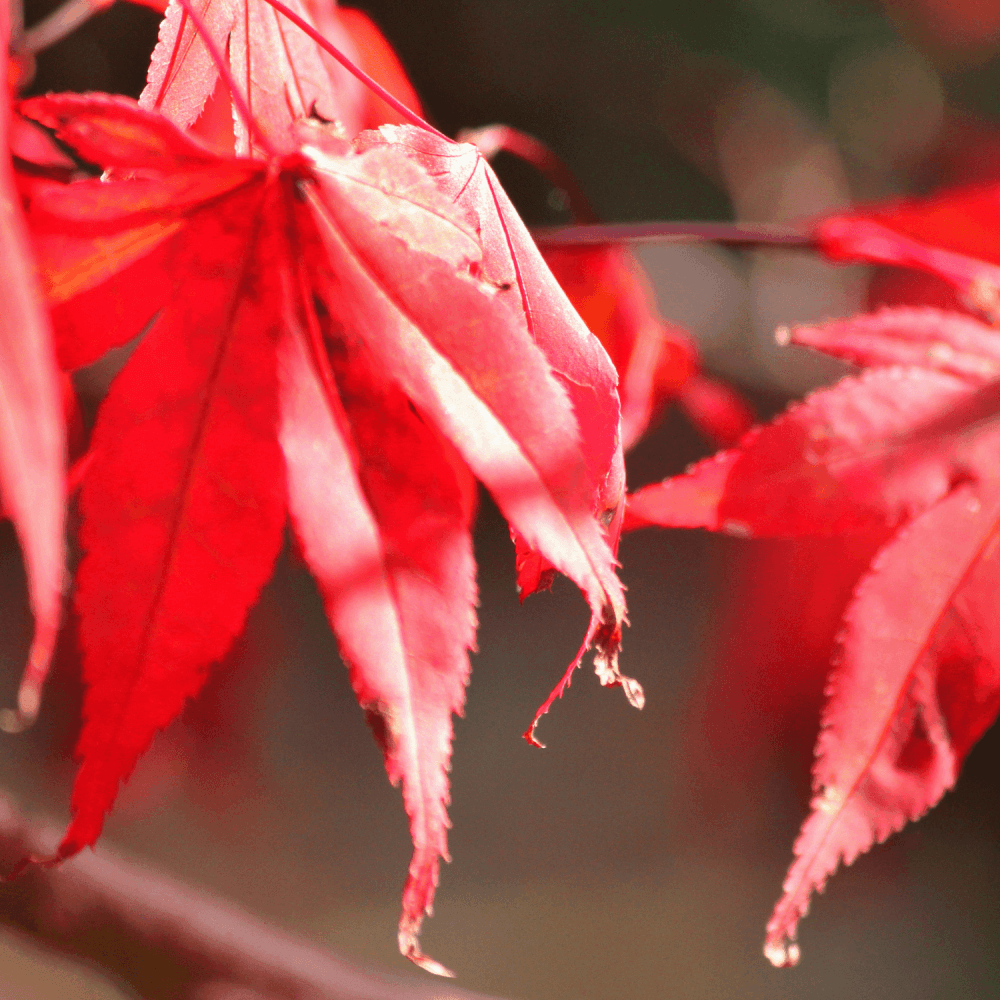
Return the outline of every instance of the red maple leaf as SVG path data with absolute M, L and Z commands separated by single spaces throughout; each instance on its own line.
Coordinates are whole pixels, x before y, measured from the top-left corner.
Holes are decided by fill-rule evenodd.
M 11 166 L 10 139 L 13 117 L 6 79 L 0 93 L 0 291 L 4 304 L 0 314 L 0 490 L 4 514 L 12 520 L 21 546 L 27 572 L 29 597 L 35 620 L 35 631 L 19 702 L 20 714 L 30 718 L 38 709 L 40 685 L 50 662 L 58 630 L 65 573 L 64 541 L 65 503 L 65 431 L 59 375 L 56 367 L 49 321 L 41 302 L 29 242 Z M 8 6 L 0 4 L 0 51 L 6 52 L 10 28 Z
M 657 309 L 654 292 L 638 260 L 627 247 L 609 243 L 587 246 L 568 246 L 542 242 L 542 256 L 571 303 L 608 352 L 620 376 L 622 444 L 627 451 L 639 440 L 668 401 L 677 400 L 698 427 L 718 444 L 730 444 L 739 438 L 752 421 L 749 408 L 736 391 L 700 373 L 698 353 L 694 340 L 683 329 L 663 319 Z M 568 167 L 540 141 L 508 126 L 493 126 L 463 133 L 488 159 L 503 151 L 530 163 L 567 197 L 575 219 L 588 224 L 598 218 Z M 550 586 L 556 569 L 515 532 L 518 586 L 521 599 Z M 609 525 L 616 543 L 620 524 L 608 516 L 619 486 L 618 478 L 606 480 L 594 501 L 596 511 Z M 535 731 L 539 719 L 566 689 L 587 644 L 539 710 L 524 738 L 538 746 Z M 625 688 L 634 704 L 642 705 L 642 691 L 628 683 Z M 576 391 L 574 398 L 578 413 L 594 405 Z M 567 388 L 574 394 L 575 379 L 568 373 Z M 618 681 L 614 672 L 603 675 L 607 684 Z M 606 445 L 595 452 L 601 456 Z
M 591 493 L 591 506 L 616 550 L 623 511 L 624 469 L 618 421 L 617 375 L 596 337 L 590 336 L 564 292 L 559 287 L 484 158 L 473 145 L 457 144 L 431 133 L 385 126 L 376 132 L 365 133 L 359 140 L 361 150 L 393 141 L 427 171 L 449 202 L 464 205 L 471 215 L 483 246 L 481 276 L 495 288 L 517 295 L 527 328 L 571 402 L 579 424 Z M 537 746 L 534 731 L 541 716 L 564 691 L 587 649 L 596 642 L 599 648 L 617 649 L 621 621 L 598 614 L 598 605 L 592 602 L 594 613 L 582 646 L 555 689 L 541 706 L 525 736 Z M 561 567 L 530 536 L 511 523 L 517 549 L 518 585 L 522 598 L 546 580 L 543 575 Z M 645 701 L 641 686 L 618 671 L 616 655 L 606 656 L 600 651 L 593 662 L 603 685 L 621 685 L 631 703 L 640 709 Z M 573 340 L 558 333 L 569 324 L 580 330 Z
M 618 434 L 617 374 L 600 345 L 580 328 L 571 346 L 547 333 L 554 324 L 580 324 L 573 307 L 555 283 L 529 235 L 485 161 L 430 129 L 396 145 L 411 149 L 448 199 L 468 210 L 482 238 L 483 275 L 500 289 L 518 291 L 529 334 L 537 341 L 570 397 L 582 434 L 585 458 L 594 484 L 594 508 L 616 549 L 624 488 L 624 468 Z M 264 132 L 277 132 L 282 143 L 313 90 L 293 74 L 294 87 L 270 68 L 256 80 L 246 67 L 264 62 L 275 32 L 234 31 L 234 11 L 243 9 L 237 1 L 215 12 L 208 32 L 201 36 L 182 10 L 169 11 L 151 64 L 150 81 L 139 103 L 160 108 L 183 128 L 194 122 L 203 104 L 191 103 L 192 92 L 201 103 L 221 81 L 202 69 L 211 58 L 209 48 L 228 41 L 231 69 L 247 76 L 250 108 L 262 102 L 271 110 L 262 124 Z M 243 20 L 269 25 L 278 9 L 295 24 L 280 26 L 281 37 L 300 28 L 320 51 L 351 67 L 340 52 L 318 33 L 303 11 L 277 3 L 274 10 L 263 0 L 244 0 Z M 342 23 L 351 27 L 374 69 L 390 73 L 386 83 L 405 95 L 409 84 L 385 40 L 368 24 L 349 17 Z M 529 539 L 512 527 L 516 546 L 518 585 L 522 597 L 548 584 L 557 565 L 543 556 Z M 580 651 L 553 692 L 539 710 L 526 736 L 531 740 L 539 718 L 564 689 L 586 650 L 596 642 L 599 647 L 616 648 L 619 623 L 601 621 L 595 612 Z M 632 703 L 642 707 L 642 687 L 619 673 L 614 656 L 598 655 L 594 666 L 605 685 L 622 685 Z M 384 115 L 387 107 L 412 122 L 415 115 L 375 81 L 383 101 L 360 112 L 363 118 Z M 339 111 L 338 126 L 351 119 L 351 109 Z M 251 143 L 237 135 L 237 149 L 252 149 Z M 327 98 L 333 116 L 343 101 Z M 322 117 L 322 110 L 313 98 L 311 113 Z M 289 91 L 282 100 L 275 99 L 282 87 Z M 233 46 L 243 54 L 233 62 Z M 386 141 L 369 137 L 366 142 Z
M 832 872 L 930 808 L 955 781 L 962 760 L 1000 709 L 1000 635 L 992 602 L 1000 577 L 1000 487 L 994 461 L 1000 440 L 997 365 L 1000 338 L 992 328 L 968 316 L 927 309 L 897 309 L 780 334 L 873 369 L 809 396 L 770 424 L 750 431 L 738 448 L 702 462 L 683 475 L 640 491 L 628 501 L 625 529 L 654 524 L 723 530 L 744 537 L 785 537 L 839 533 L 868 526 L 901 525 L 876 556 L 848 606 L 831 677 L 814 772 L 812 811 L 795 846 L 795 860 L 768 928 L 765 952 L 777 965 L 798 960 L 797 923 Z
M 768 924 L 765 952 L 775 965 L 794 964 L 800 952 L 795 942 L 797 921 L 807 912 L 812 890 L 821 890 L 830 874 L 929 809 L 953 786 L 966 754 L 995 719 L 1000 705 L 1000 633 L 996 625 L 995 600 L 1000 578 L 1000 483 L 985 478 L 959 487 L 903 529 L 880 551 L 846 611 L 838 661 L 831 674 L 813 776 L 812 812 L 794 845 L 795 860 L 784 882 L 784 893 Z
M 220 156 L 188 139 L 163 117 L 118 98 L 96 95 L 33 100 L 24 109 L 106 172 L 107 178 L 35 191 L 31 214 L 64 368 L 78 368 L 155 322 L 112 387 L 98 417 L 81 498 L 83 559 L 76 594 L 87 691 L 71 824 L 57 854 L 63 858 L 95 840 L 120 785 L 155 732 L 177 714 L 237 634 L 280 548 L 287 508 L 305 558 L 316 577 L 360 701 L 374 723 L 392 780 L 401 780 L 415 848 L 399 927 L 402 952 L 434 971 L 445 971 L 420 952 L 417 935 L 446 853 L 447 766 L 453 712 L 461 710 L 475 628 L 475 583 L 469 528 L 474 506 L 473 475 L 489 488 L 514 529 L 583 590 L 594 613 L 586 644 L 596 643 L 602 681 L 635 685 L 617 674 L 616 659 L 625 606 L 610 547 L 593 512 L 593 496 L 614 475 L 619 485 L 611 520 L 620 519 L 621 459 L 613 368 L 549 275 L 488 168 L 475 151 L 410 127 L 375 135 L 353 149 L 318 123 L 267 122 L 251 145 L 266 150 L 273 134 L 295 151 L 254 160 Z

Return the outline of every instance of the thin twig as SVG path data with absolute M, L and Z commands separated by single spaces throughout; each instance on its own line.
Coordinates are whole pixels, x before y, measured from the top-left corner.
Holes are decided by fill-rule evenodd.
M 93 16 L 110 5 L 108 0 L 68 0 L 38 23 L 24 31 L 16 45 L 16 51 L 20 54 L 37 54 L 65 38 Z
M 745 248 L 814 249 L 816 245 L 814 237 L 809 231 L 783 225 L 701 222 L 648 222 L 575 225 L 533 229 L 532 234 L 539 246 L 582 246 L 615 243 L 710 242 Z
M 304 942 L 219 899 L 103 850 L 84 854 L 52 870 L 33 869 L 17 880 L 0 886 L 0 923 L 30 938 L 35 944 L 92 962 L 133 987 L 146 1000 L 203 1000 L 211 998 L 259 996 L 268 1000 L 488 1000 L 438 980 L 409 980 L 359 967 L 325 949 Z M 32 828 L 7 798 L 0 794 L 0 870 L 9 871 L 24 855 L 50 854 L 59 834 L 52 830 Z
M 8 8 L 9 20 L 9 31 L 8 48 L 12 53 L 18 50 L 18 46 L 24 29 L 24 17 L 22 0 L 9 0 Z

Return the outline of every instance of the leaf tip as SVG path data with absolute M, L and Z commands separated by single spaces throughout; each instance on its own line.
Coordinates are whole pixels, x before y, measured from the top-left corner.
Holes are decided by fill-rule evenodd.
M 643 710 L 645 703 L 645 697 L 644 690 L 641 684 L 633 678 L 619 674 L 619 681 L 630 704 L 635 708 L 639 710 Z
M 22 678 L 17 699 L 17 709 L 0 709 L 0 730 L 9 733 L 20 733 L 31 727 L 37 718 L 41 704 L 42 694 L 54 650 L 57 633 L 57 625 L 47 624 L 36 627 L 36 632 L 25 671 Z
M 764 955 L 775 968 L 789 968 L 798 964 L 800 957 L 800 945 L 782 931 L 781 933 L 775 936 L 770 936 L 766 939 L 764 947 Z
M 455 973 L 423 952 L 420 947 L 416 928 L 411 922 L 407 921 L 399 927 L 399 948 L 401 954 L 426 972 L 446 978 L 456 978 Z
M 618 666 L 618 654 L 621 642 L 621 626 L 616 626 L 607 634 L 598 634 L 595 641 L 594 670 L 602 686 L 621 686 L 629 702 L 635 709 L 642 710 L 645 704 L 645 696 L 643 687 L 637 680 L 621 673 Z
M 30 676 L 26 676 L 18 693 L 18 701 L 17 716 L 21 728 L 29 728 L 37 718 L 41 702 L 41 682 Z
M 536 737 L 535 733 L 539 719 L 537 716 L 533 721 L 529 729 L 524 732 L 522 736 L 528 743 L 534 747 L 542 749 L 546 748 L 546 745 L 540 742 Z

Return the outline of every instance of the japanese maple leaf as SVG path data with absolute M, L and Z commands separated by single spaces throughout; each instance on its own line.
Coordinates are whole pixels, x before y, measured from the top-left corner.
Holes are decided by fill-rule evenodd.
M 489 167 L 470 146 L 453 143 L 431 129 L 412 133 L 404 143 L 384 133 L 400 149 L 406 148 L 437 181 L 445 197 L 468 212 L 480 234 L 484 275 L 501 290 L 517 289 L 528 334 L 536 341 L 567 391 L 580 426 L 589 474 L 594 484 L 594 506 L 616 549 L 624 489 L 624 469 L 618 430 L 617 374 L 598 342 L 587 334 L 572 305 L 559 289 L 531 239 Z M 229 20 L 223 19 L 203 40 L 178 11 L 172 19 L 169 10 L 151 66 L 150 81 L 140 102 L 162 108 L 168 116 L 184 127 L 194 121 L 199 110 L 187 100 L 193 85 L 200 96 L 216 85 L 197 85 L 197 73 L 174 69 L 179 51 L 192 65 L 209 57 L 209 49 L 229 37 L 230 51 L 234 43 Z M 596 643 L 599 649 L 616 649 L 620 641 L 620 615 L 603 620 L 595 613 L 580 651 L 539 713 L 543 714 L 568 683 L 584 652 Z M 516 530 L 518 582 L 522 595 L 548 582 L 556 565 L 544 558 L 535 546 Z M 619 673 L 615 657 L 598 653 L 594 664 L 603 685 L 622 685 L 632 703 L 641 707 L 643 696 L 640 685 Z M 283 148 L 285 130 L 306 105 L 288 98 L 260 122 L 261 133 L 277 136 L 278 148 Z M 282 31 L 300 30 L 343 63 L 352 65 L 296 8 L 275 4 L 296 26 L 283 24 Z M 247 64 L 265 62 L 274 43 L 260 32 L 235 38 Z M 389 66 L 392 86 L 402 90 L 403 72 L 387 58 L 388 45 L 378 46 L 372 63 L 383 73 Z M 548 332 L 568 324 L 578 326 L 571 343 Z M 372 34 L 355 23 L 355 34 L 367 34 L 362 45 L 372 58 Z M 254 79 L 248 79 L 249 106 L 253 110 Z M 249 12 L 257 4 L 266 7 L 262 0 L 245 0 Z M 320 14 L 330 11 L 317 1 L 313 8 Z M 250 143 L 238 141 L 237 149 L 251 150 Z M 314 102 L 309 113 L 323 115 Z
M 996 600 L 1000 578 L 1000 482 L 983 478 L 976 484 L 963 484 L 904 528 L 880 552 L 846 612 L 840 654 L 831 675 L 814 770 L 812 810 L 794 846 L 795 861 L 783 885 L 784 893 L 768 923 L 765 953 L 776 965 L 794 964 L 799 958 L 796 924 L 807 911 L 812 890 L 820 890 L 841 861 L 847 863 L 935 805 L 954 784 L 966 754 L 995 719 L 1000 705 L 1000 631 L 997 627 Z
M 571 401 L 580 424 L 594 513 L 606 528 L 613 547 L 617 549 L 624 488 L 624 467 L 618 423 L 617 375 L 604 349 L 586 329 L 565 293 L 552 278 L 549 269 L 485 159 L 473 145 L 454 143 L 433 132 L 385 126 L 376 131 L 364 133 L 358 140 L 361 150 L 390 142 L 406 152 L 434 180 L 444 197 L 468 211 L 483 244 L 481 276 L 499 290 L 513 293 L 519 301 L 527 330 L 544 354 Z M 619 672 L 616 654 L 606 655 L 600 649 L 616 650 L 620 640 L 620 621 L 594 613 L 582 646 L 559 683 L 537 713 L 525 737 L 538 746 L 533 732 L 540 718 L 566 688 L 585 651 L 596 643 L 595 669 L 603 685 L 621 685 L 630 702 L 641 709 L 645 699 L 640 684 Z M 549 568 L 560 569 L 529 537 L 512 525 L 517 551 L 518 584 L 522 597 L 548 583 Z M 568 323 L 579 332 L 573 339 L 552 335 Z
M 42 303 L 13 173 L 9 143 L 13 117 L 6 79 L 0 95 L 0 292 L 4 303 L 0 313 L 0 491 L 4 512 L 13 522 L 23 552 L 35 630 L 19 701 L 20 715 L 30 718 L 37 712 L 41 682 L 48 668 L 58 631 L 64 580 L 65 463 L 65 433 L 59 376 L 55 362 L 50 325 Z M 0 0 L 0 50 L 6 54 L 10 28 L 7 0 Z
M 218 156 L 186 137 L 161 116 L 122 99 L 96 96 L 35 99 L 25 107 L 109 177 L 38 191 L 31 215 L 64 368 L 83 366 L 156 320 L 108 394 L 94 427 L 92 461 L 80 496 L 83 556 L 76 594 L 87 693 L 71 824 L 57 854 L 64 858 L 95 840 L 122 781 L 157 730 L 177 714 L 239 630 L 280 549 L 287 508 L 299 546 L 319 585 L 356 692 L 380 737 L 391 779 L 402 782 L 414 847 L 400 925 L 401 950 L 433 971 L 446 971 L 422 954 L 416 938 L 446 854 L 447 766 L 453 713 L 461 710 L 475 628 L 475 582 L 469 529 L 473 512 L 473 475 L 489 488 L 513 527 L 583 590 L 594 613 L 589 634 L 607 671 L 614 670 L 625 608 L 611 549 L 592 510 L 595 483 L 621 466 L 613 383 L 573 384 L 584 399 L 603 397 L 604 409 L 576 414 L 564 373 L 585 374 L 580 358 L 611 367 L 542 267 L 522 269 L 520 284 L 497 280 L 482 217 L 444 193 L 459 164 L 469 169 L 466 189 L 494 183 L 472 147 L 432 145 L 413 127 L 375 135 L 353 149 L 316 123 L 300 123 L 298 152 L 265 160 Z M 580 444 L 592 440 L 604 446 L 604 470 L 588 465 Z M 451 157 L 449 178 L 428 175 L 426 156 Z M 497 218 L 512 223 L 496 191 Z
M 653 524 L 702 527 L 758 538 L 838 533 L 868 525 L 901 525 L 875 557 L 846 611 L 817 750 L 812 811 L 802 830 L 781 899 L 769 924 L 765 952 L 777 964 L 794 964 L 799 956 L 795 929 L 811 898 L 842 860 L 845 864 L 933 806 L 953 784 L 964 756 L 995 718 L 1000 702 L 1000 637 L 994 603 L 1000 576 L 997 557 L 1000 528 L 1000 482 L 996 475 L 1000 382 L 996 381 L 1000 338 L 992 328 L 968 316 L 928 309 L 899 309 L 781 333 L 787 338 L 873 368 L 807 398 L 772 423 L 749 433 L 738 448 L 696 465 L 684 475 L 639 491 L 629 502 L 625 528 Z

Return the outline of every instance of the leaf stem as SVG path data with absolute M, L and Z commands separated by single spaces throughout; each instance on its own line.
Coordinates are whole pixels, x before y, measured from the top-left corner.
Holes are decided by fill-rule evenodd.
M 23 0 L 9 0 L 8 9 L 8 30 L 9 36 L 6 40 L 11 52 L 19 51 L 19 44 L 24 28 Z
M 289 8 L 279 0 L 265 0 L 275 9 L 303 31 L 315 42 L 398 113 L 402 117 L 411 124 L 450 142 L 452 141 L 404 104 L 358 66 L 320 33 L 316 28 Z
M 475 144 L 487 159 L 491 160 L 501 151 L 511 154 L 530 164 L 555 187 L 561 190 L 567 198 L 575 222 L 587 225 L 599 222 L 599 218 L 569 168 L 555 153 L 539 140 L 532 136 L 506 125 L 495 125 L 473 130 L 464 130 L 458 134 L 458 140 Z
M 22 32 L 14 48 L 18 54 L 33 55 L 57 43 L 77 29 L 95 14 L 109 6 L 108 0 L 68 0 L 41 21 Z
M 207 997 L 332 1000 L 492 1000 L 446 983 L 408 979 L 352 964 L 348 959 L 285 932 L 223 900 L 102 849 L 84 854 L 56 869 L 33 869 L 14 882 L 4 884 L 0 905 L 0 926 L 25 936 L 37 946 L 86 961 L 149 1000 L 203 1000 Z M 0 790 L 0 871 L 6 874 L 15 858 L 50 853 L 58 834 L 52 829 L 30 825 L 5 793 Z
M 659 243 L 663 242 L 692 243 L 712 242 L 741 248 L 816 249 L 817 243 L 810 230 L 765 223 L 756 224 L 701 222 L 646 222 L 574 225 L 533 229 L 531 234 L 539 246 L 584 246 L 623 242 L 634 243 Z

